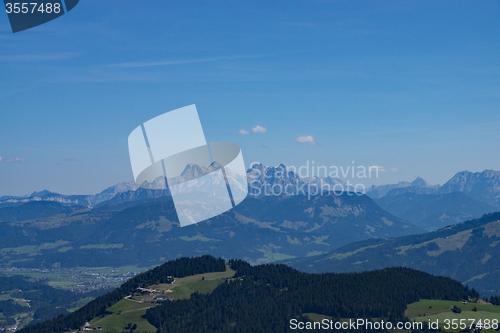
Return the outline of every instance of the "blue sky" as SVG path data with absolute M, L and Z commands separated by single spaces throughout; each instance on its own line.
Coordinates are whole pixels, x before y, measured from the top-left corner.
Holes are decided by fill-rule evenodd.
M 141 123 L 167 111 L 195 103 L 208 141 L 231 141 L 241 146 L 246 163 L 261 162 L 267 165 L 304 165 L 308 160 L 325 166 L 374 165 L 385 167 L 379 178 L 366 181 L 366 185 L 390 183 L 422 177 L 432 183 L 444 183 L 458 171 L 500 170 L 498 153 L 500 146 L 500 1 L 111 1 L 82 0 L 71 12 L 51 22 L 13 35 L 5 13 L 0 18 L 0 195 L 21 195 L 44 189 L 69 194 L 94 194 L 115 183 L 133 180 L 128 153 L 127 138 L 130 132 Z M 296 138 L 312 136 L 317 145 L 298 143 Z M 251 131 L 258 125 L 266 129 L 265 133 Z M 242 129 L 252 134 L 240 135 Z

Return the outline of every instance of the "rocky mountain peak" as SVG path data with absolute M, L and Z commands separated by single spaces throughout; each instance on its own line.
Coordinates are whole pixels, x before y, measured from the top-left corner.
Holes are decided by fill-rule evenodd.
M 417 177 L 411 184 L 411 186 L 416 186 L 425 187 L 429 186 L 429 183 L 420 177 Z

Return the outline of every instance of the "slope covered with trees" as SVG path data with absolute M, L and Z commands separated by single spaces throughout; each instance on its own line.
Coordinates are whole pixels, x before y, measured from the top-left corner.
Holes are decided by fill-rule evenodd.
M 153 308 L 148 309 L 144 317 L 161 332 L 285 332 L 291 330 L 289 323 L 291 319 L 308 320 L 304 313 L 315 313 L 330 316 L 335 319 L 346 318 L 380 318 L 393 321 L 404 320 L 404 313 L 407 305 L 423 298 L 432 299 L 460 300 L 478 298 L 478 293 L 449 278 L 438 277 L 408 268 L 390 268 L 372 272 L 339 274 L 330 273 L 322 274 L 309 274 L 300 272 L 283 264 L 253 266 L 241 260 L 230 260 L 231 268 L 237 271 L 232 279 L 221 284 L 210 294 L 193 293 L 191 298 L 164 302 Z M 114 291 L 98 298 L 72 314 L 66 315 L 44 323 L 24 328 L 21 332 L 30 333 L 61 332 L 76 328 L 96 317 L 106 315 L 108 308 L 137 288 L 165 282 L 168 275 L 180 277 L 192 274 L 221 271 L 225 270 L 225 260 L 207 256 L 194 258 L 182 258 L 167 263 L 133 278 Z

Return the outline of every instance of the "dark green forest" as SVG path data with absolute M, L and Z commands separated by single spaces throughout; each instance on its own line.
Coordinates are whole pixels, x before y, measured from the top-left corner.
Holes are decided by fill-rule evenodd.
M 491 296 L 489 300 L 493 305 L 500 305 L 500 296 Z
M 13 299 L 7 299 L 9 300 L 0 301 L 0 313 L 2 313 L 5 317 L 9 317 L 14 315 L 18 313 L 23 313 L 21 312 L 25 311 L 25 307 L 20 305 L 12 300 Z

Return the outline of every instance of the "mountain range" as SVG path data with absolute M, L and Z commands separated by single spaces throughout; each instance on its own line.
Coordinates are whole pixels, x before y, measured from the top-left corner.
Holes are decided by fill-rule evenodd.
M 161 190 L 157 188 L 164 188 L 165 180 L 161 177 L 150 183 L 143 184 L 139 187 L 133 182 L 124 182 L 108 188 L 96 195 L 65 195 L 52 192 L 46 190 L 35 192 L 28 196 L 6 196 L 0 197 L 0 207 L 12 206 L 34 201 L 49 201 L 58 202 L 65 205 L 78 205 L 91 208 L 104 203 L 114 203 L 146 198 L 154 198 L 171 195 L 168 190 Z M 282 164 L 276 167 L 271 167 L 260 164 L 254 164 L 247 172 L 249 194 L 255 196 L 271 195 L 271 189 L 281 188 L 279 194 L 285 194 L 284 189 L 288 185 L 288 194 L 293 195 L 307 193 L 307 185 L 319 188 L 323 185 L 326 190 L 338 184 L 342 190 L 353 190 L 338 178 L 300 177 L 292 171 L 287 171 L 286 167 Z M 215 170 L 217 166 L 204 167 L 192 164 L 188 164 L 180 176 L 168 180 L 170 184 L 180 184 L 207 174 Z M 239 184 L 238 175 L 228 172 L 228 178 L 234 177 Z
M 455 192 L 461 192 L 478 201 L 486 203 L 500 210 L 500 171 L 486 170 L 482 172 L 477 172 L 461 171 L 456 174 L 447 182 L 443 186 L 435 185 L 431 185 L 418 176 L 413 182 L 402 182 L 395 184 L 377 186 L 373 186 L 368 189 L 366 194 L 374 199 L 390 196 L 395 196 L 408 193 L 423 194 L 447 194 Z
M 478 217 L 500 209 L 500 172 L 489 170 L 473 173 L 466 171 L 459 172 L 442 186 L 430 184 L 418 176 L 414 181 L 370 187 L 366 192 L 379 206 L 390 213 L 419 227 L 430 231 Z M 338 178 L 300 177 L 282 164 L 276 167 L 271 167 L 255 163 L 247 172 L 248 189 L 249 195 L 254 197 L 274 195 L 304 195 L 309 192 L 316 193 L 319 189 L 330 190 L 354 191 L 347 184 Z M 5 196 L 0 199 L 0 207 L 16 206 L 33 201 L 51 201 L 70 206 L 76 205 L 94 208 L 117 203 L 128 203 L 131 207 L 133 201 L 170 196 L 170 191 L 153 189 L 160 183 L 166 184 L 162 176 L 152 184 L 146 184 L 145 188 L 138 188 L 134 182 L 117 184 L 95 195 L 63 195 L 45 190 L 21 197 Z M 218 165 L 205 168 L 195 165 L 188 165 L 179 177 L 169 180 L 169 184 L 176 184 L 176 190 L 189 191 L 187 180 L 194 179 L 213 171 Z M 240 175 L 226 173 L 234 184 L 244 183 Z M 244 189 L 240 188 L 236 194 L 244 197 Z
M 372 186 L 366 190 L 366 195 L 373 199 L 410 193 L 419 194 L 447 194 L 455 192 L 461 192 L 479 201 L 484 202 L 500 210 L 500 171 L 485 170 L 481 172 L 475 172 L 463 171 L 459 172 L 443 185 L 431 185 L 419 176 L 413 182 L 401 182 L 394 184 Z M 301 177 L 281 164 L 275 168 L 261 164 L 255 164 L 247 170 L 247 177 L 250 193 L 256 196 L 270 194 L 264 190 L 270 191 L 273 186 L 279 186 L 284 189 L 288 185 L 298 189 L 303 185 L 308 185 L 320 187 L 329 185 L 331 190 L 335 184 L 347 191 L 355 190 L 339 178 L 323 177 Z M 45 190 L 36 192 L 25 196 L 0 196 L 0 206 L 21 204 L 31 201 L 54 201 L 69 205 L 81 205 L 91 208 L 98 204 L 110 200 L 120 193 L 129 192 L 134 192 L 141 189 L 133 182 L 125 182 L 110 187 L 95 195 L 63 195 Z M 174 183 L 181 183 L 187 180 L 196 178 L 209 172 L 213 171 L 213 167 L 205 168 L 195 165 L 188 165 L 179 177 L 174 178 Z M 297 191 L 289 190 L 289 195 L 297 194 Z M 142 198 L 143 194 L 137 197 Z
M 436 193 L 439 188 L 439 185 L 431 185 L 423 179 L 421 177 L 417 177 L 413 182 L 400 182 L 396 184 L 381 185 L 377 186 L 374 185 L 369 188 L 366 193 L 370 198 L 377 199 L 387 196 L 391 196 L 408 193 L 428 194 L 432 194 Z
M 323 188 L 324 192 L 333 191 L 354 191 L 354 189 L 338 178 L 326 177 L 301 177 L 292 171 L 287 169 L 282 163 L 276 167 L 265 166 L 262 164 L 254 164 L 251 168 L 247 170 L 247 179 L 249 186 L 249 194 L 254 196 L 277 195 L 283 194 L 288 195 L 294 195 L 317 191 Z
M 303 195 L 281 196 L 249 197 L 235 208 L 209 220 L 191 226 L 180 228 L 173 202 L 169 196 L 106 204 L 92 209 L 80 206 L 65 206 L 56 202 L 36 201 L 13 207 L 0 208 L 0 244 L 3 249 L 0 264 L 4 266 L 31 267 L 48 267 L 55 265 L 63 267 L 86 266 L 117 266 L 133 264 L 148 266 L 181 256 L 209 253 L 228 258 L 234 256 L 254 262 L 269 262 L 289 258 L 323 253 L 357 240 L 372 238 L 388 238 L 417 233 L 425 231 L 386 212 L 366 196 L 346 192 L 340 195 L 326 195 L 309 198 Z M 27 246 L 34 246 L 34 250 L 27 254 L 23 249 Z M 40 246 L 51 243 L 48 247 Z
M 431 185 L 418 176 L 414 181 L 387 185 L 373 186 L 366 191 L 366 195 L 375 200 L 377 204 L 392 214 L 417 226 L 429 231 L 482 216 L 484 214 L 500 209 L 500 171 L 486 170 L 474 173 L 466 171 L 459 172 L 443 185 Z M 345 182 L 338 178 L 324 177 L 300 177 L 282 164 L 276 167 L 271 167 L 255 163 L 247 172 L 248 189 L 249 195 L 254 197 L 274 195 L 303 195 L 323 188 L 326 192 L 333 190 L 354 191 Z M 134 182 L 126 182 L 111 187 L 95 195 L 63 195 L 45 190 L 21 197 L 7 196 L 0 197 L 0 207 L 15 206 L 34 201 L 50 201 L 68 205 L 78 205 L 90 208 L 119 203 L 170 196 L 169 190 L 155 190 L 153 184 L 147 188 L 138 188 Z M 185 181 L 196 178 L 213 170 L 189 164 L 180 176 L 168 181 L 186 187 Z M 241 176 L 228 174 L 229 178 L 233 177 L 236 184 L 241 183 Z M 164 185 L 164 178 L 157 180 Z M 241 194 L 245 189 L 240 189 Z
M 473 173 L 466 171 L 459 172 L 445 184 L 439 188 L 438 193 L 446 193 L 461 192 L 475 199 L 489 204 L 500 210 L 500 171 L 486 170 L 485 171 Z
M 484 214 L 500 210 L 500 171 L 484 170 L 486 171 L 473 173 L 466 171 L 459 172 L 443 185 L 429 185 L 426 181 L 419 177 L 412 182 L 402 182 L 394 184 L 370 187 L 366 194 L 375 200 L 378 205 L 395 215 L 422 228 L 430 231 L 471 219 L 480 217 Z
M 100 203 L 113 199 L 117 194 L 127 192 L 134 192 L 138 190 L 138 186 L 133 182 L 123 182 L 108 188 L 98 194 L 92 195 L 65 195 L 45 190 L 41 191 L 34 191 L 31 195 L 21 196 L 4 196 L 0 197 L 0 207 L 4 207 L 20 205 L 28 202 L 39 201 L 46 201 L 57 202 L 66 205 L 78 205 L 91 208 Z

